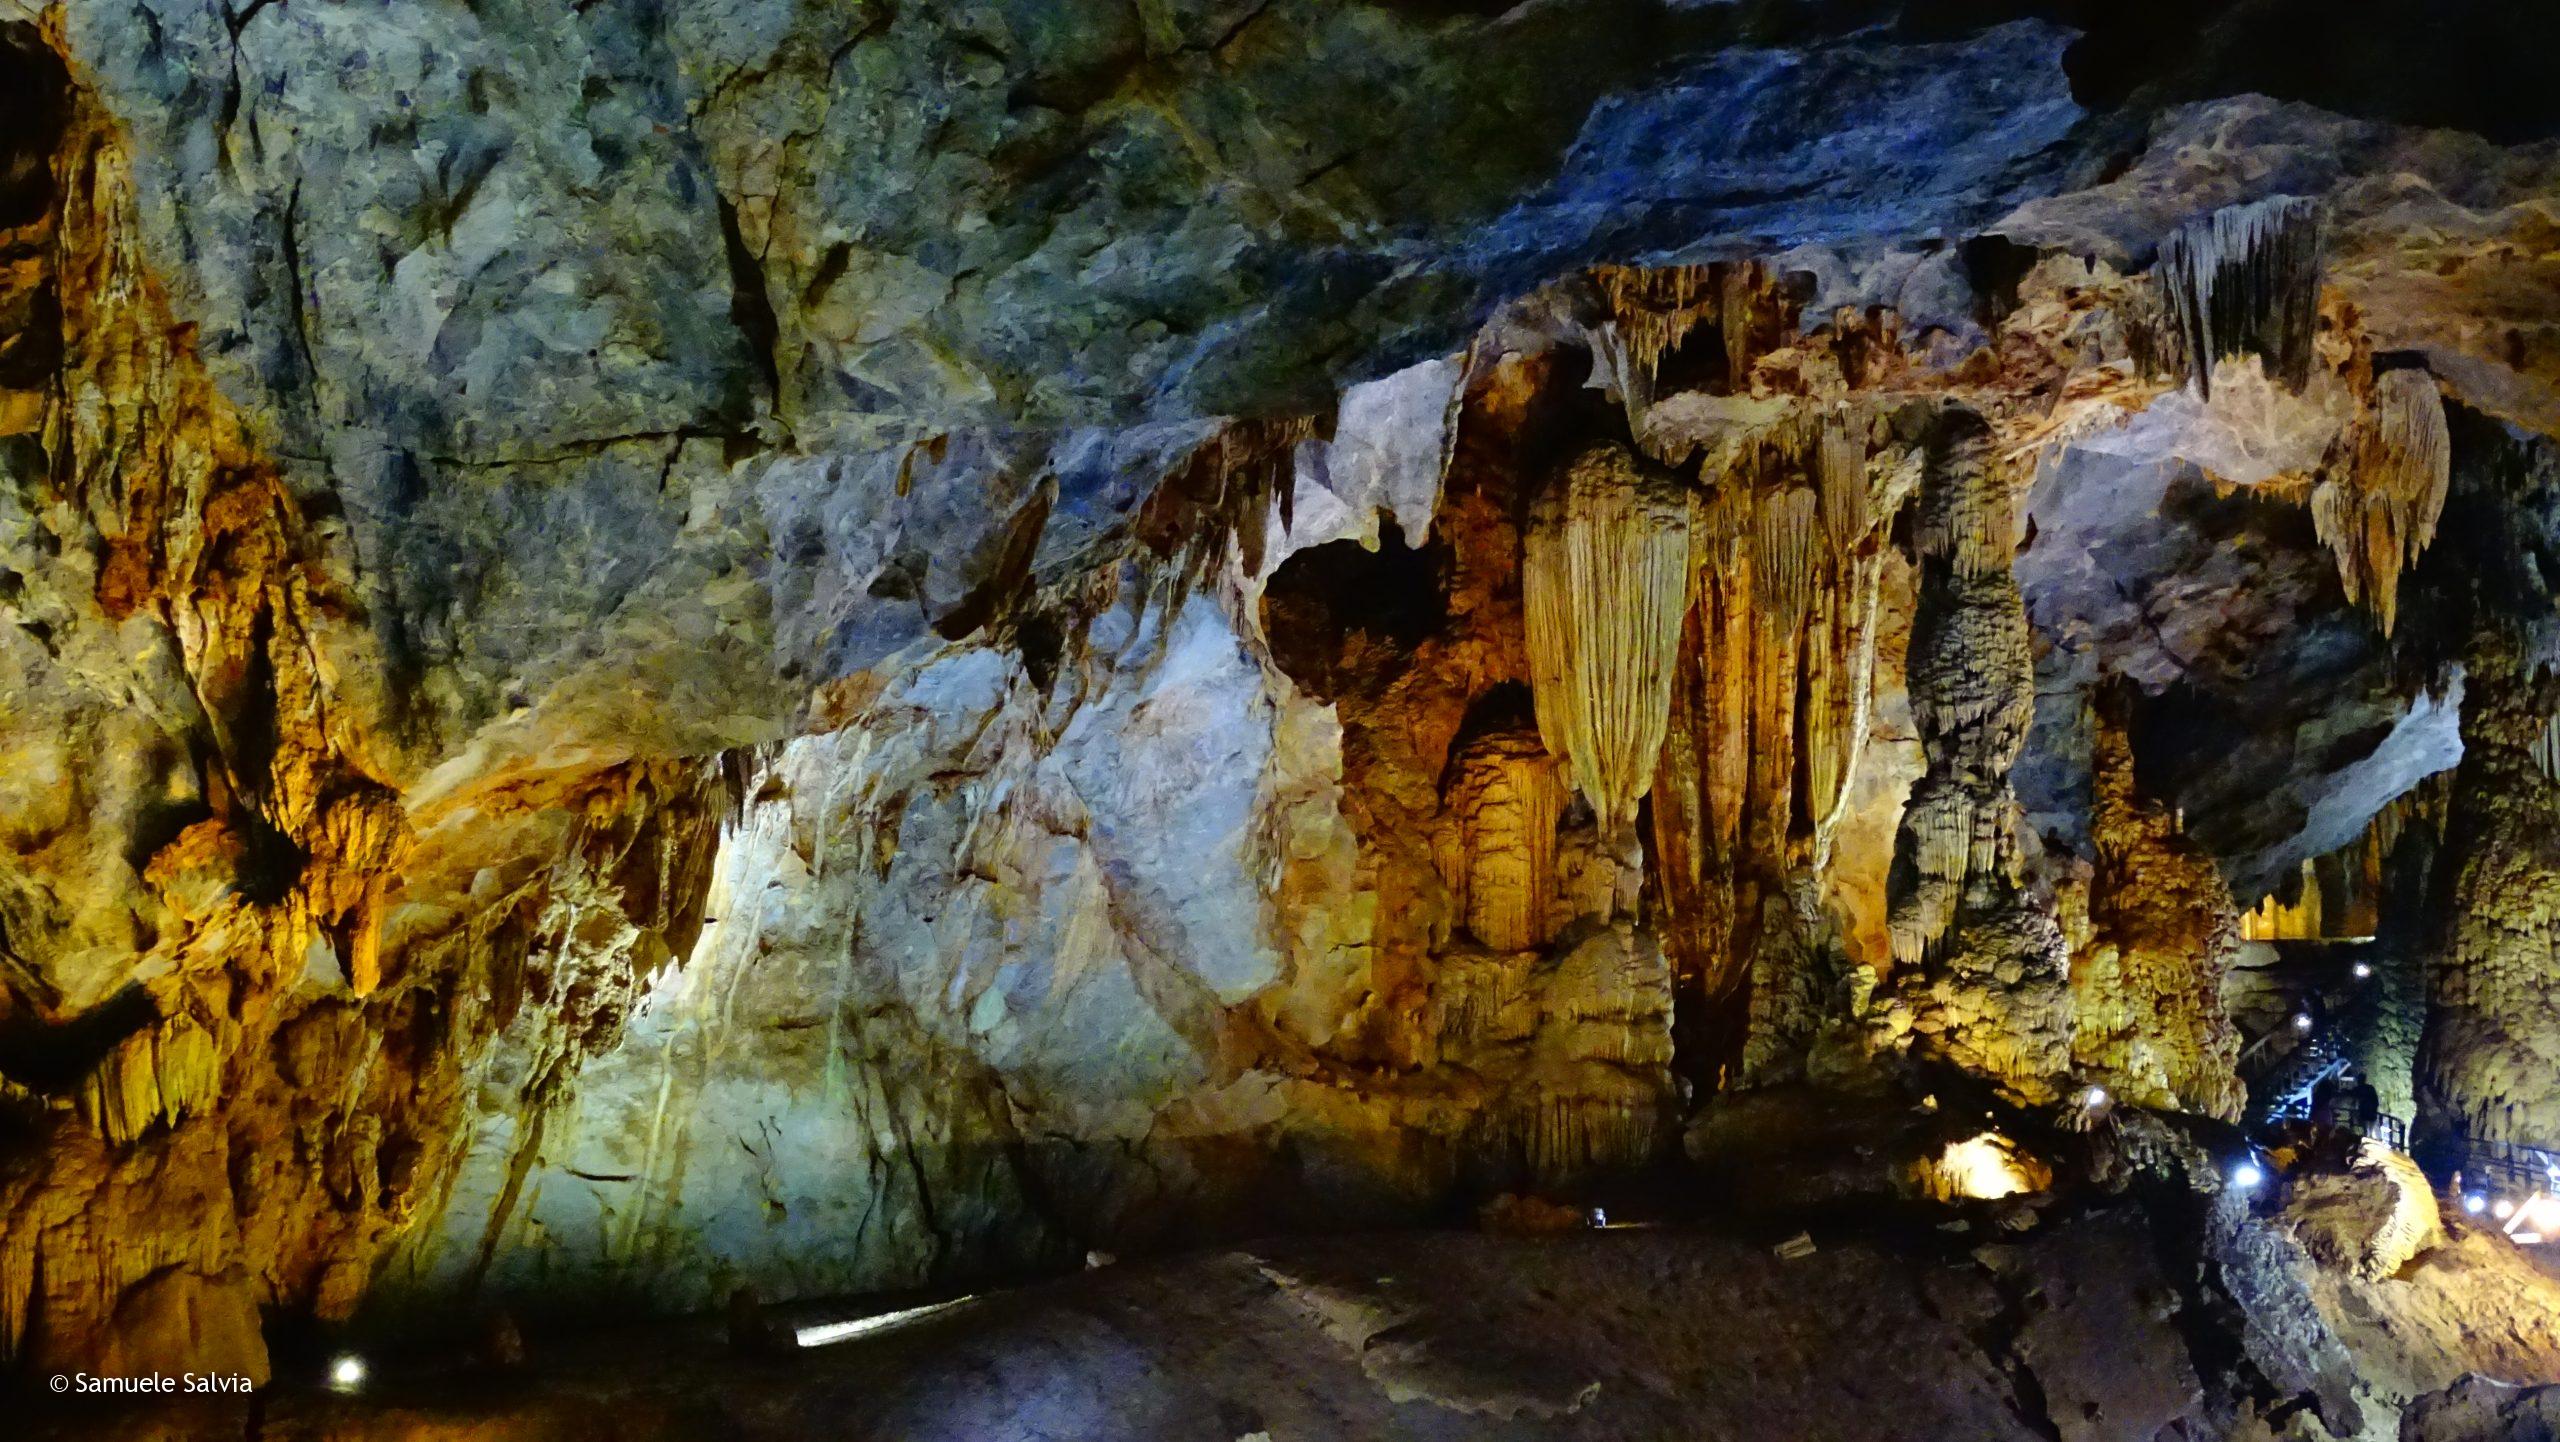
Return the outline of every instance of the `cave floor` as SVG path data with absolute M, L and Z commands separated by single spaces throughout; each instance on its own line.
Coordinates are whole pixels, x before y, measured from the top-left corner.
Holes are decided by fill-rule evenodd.
M 1963 1251 L 1850 1240 L 1791 1261 L 1761 1243 L 1684 1227 L 1615 1228 L 1534 1238 L 1458 1233 L 1298 1239 L 1125 1264 L 1003 1292 L 860 1339 L 765 1358 L 733 1351 L 716 1321 L 552 1343 L 529 1329 L 530 1363 L 514 1371 L 410 1374 L 390 1365 L 358 1396 L 280 1385 L 253 1400 L 116 1409 L 74 1401 L 40 1417 L 37 1437 L 692 1439 L 1186 1439 L 1559 1438 L 2048 1439 L 2062 1408 L 2073 1436 L 2145 1436 L 2200 1407 L 2200 1390 L 2139 1218 L 2119 1212 L 2048 1228 L 2033 1244 Z
M 2285 1436 L 2396 1437 L 2400 1407 L 2473 1372 L 2513 1383 L 2560 1378 L 2560 1287 L 2539 1258 L 2484 1229 L 2462 1227 L 2392 1278 L 2297 1270 L 2271 1294 L 2255 1281 L 2247 1352 L 2318 1314 L 2345 1346 L 2353 1393 L 2289 1396 L 2246 1362 L 2229 1303 L 2200 1293 L 2177 1231 L 2128 1201 L 2005 1235 L 1993 1210 L 1959 1231 L 1875 1220 L 1811 1232 L 1812 1251 L 1683 1222 L 1519 1236 L 1467 1231 L 1304 1236 L 1111 1265 L 976 1297 L 850 1341 L 760 1353 L 732 1346 L 726 1319 L 699 1318 L 572 1333 L 524 1327 L 526 1362 L 503 1370 L 387 1354 L 354 1394 L 283 1380 L 253 1397 L 130 1403 L 40 1399 L 23 1434 L 35 1441 L 533 1439 L 537 1442 L 774 1442 L 815 1437 L 884 1442 L 1370 1442 L 1374 1439 L 1784 1439 L 1788 1442 L 1981 1442 Z M 773 1308 L 776 1330 L 874 1314 L 877 1304 Z

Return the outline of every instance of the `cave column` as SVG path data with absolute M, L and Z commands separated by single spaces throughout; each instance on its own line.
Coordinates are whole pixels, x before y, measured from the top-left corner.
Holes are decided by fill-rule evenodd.
M 2461 1140 L 2560 1145 L 2560 823 L 2560 787 L 2537 758 L 2551 725 L 2556 697 L 2553 679 L 2503 645 L 2473 649 L 2462 716 L 2463 756 L 2455 777 L 2440 871 L 2445 903 L 2425 973 L 2428 1005 L 2418 1068 L 2418 1128 L 2423 1149 Z
M 1927 763 L 1904 812 L 1890 887 L 1894 975 L 1880 1017 L 1888 1041 L 1990 1078 L 2024 1102 L 2056 1097 L 2070 1065 L 2068 951 L 2049 898 L 2027 882 L 2022 813 L 2008 781 L 2032 720 L 2033 680 L 2029 625 L 2012 566 L 2017 540 L 2015 502 L 1982 417 L 1964 407 L 1946 411 L 1929 448 L 1918 513 L 1918 599 L 1908 663 L 1908 688 Z
M 2183 833 L 2172 810 L 2140 794 L 2130 735 L 2129 696 L 2122 688 L 2106 688 L 2098 698 L 2093 754 L 2091 826 L 2096 864 L 2090 889 L 2091 945 L 2073 971 L 2073 1053 L 2082 1074 L 2130 1103 L 2238 1120 L 2245 1094 L 2236 1069 L 2242 1044 L 2222 1001 L 2223 982 L 2242 944 L 2240 913 L 2212 856 Z

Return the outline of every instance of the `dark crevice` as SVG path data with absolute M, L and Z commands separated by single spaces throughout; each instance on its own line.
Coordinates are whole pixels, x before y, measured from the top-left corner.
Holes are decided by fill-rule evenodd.
M 2054 21 L 2081 32 L 2063 59 L 2075 100 L 2092 111 L 2155 111 L 2172 105 L 2253 93 L 2397 124 L 2463 129 L 2506 143 L 2560 136 L 2560 7 L 2509 0 L 2453 0 L 2417 7 L 2398 0 L 2167 0 L 2136 7 L 2103 0 L 1917 0 L 1905 8 L 1896 29 L 1906 39 L 1954 40 L 2021 17 Z
M 753 359 L 764 393 L 765 409 L 778 413 L 781 402 L 781 380 L 778 353 L 780 330 L 759 263 L 746 244 L 733 205 L 724 194 L 716 198 L 732 292 L 731 320 L 742 336 Z
M 139 983 L 131 984 L 89 1010 L 53 1023 L 22 1012 L 0 1024 L 0 1077 L 36 1091 L 59 1094 L 70 1089 L 93 1071 L 123 1040 L 156 1026 L 161 1015 L 148 993 Z
M 1277 569 L 1265 591 L 1262 619 L 1276 665 L 1312 694 L 1326 700 L 1389 677 L 1421 643 L 1447 624 L 1444 578 L 1448 562 L 1446 547 L 1435 541 L 1417 549 L 1408 546 L 1399 530 L 1389 525 L 1373 550 L 1354 539 L 1335 541 L 1294 554 Z

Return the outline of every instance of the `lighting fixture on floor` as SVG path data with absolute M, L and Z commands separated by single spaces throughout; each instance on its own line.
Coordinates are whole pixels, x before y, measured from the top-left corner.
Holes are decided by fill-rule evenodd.
M 2525 1245 L 2539 1245 L 2548 1237 L 2560 1231 L 2560 1198 L 2547 1191 L 2537 1189 L 2523 1202 L 2510 1208 L 2503 1228 L 2512 1241 Z
M 337 1356 L 331 1363 L 328 1370 L 328 1384 L 332 1390 L 350 1394 L 361 1389 L 369 1376 L 369 1369 L 362 1357 L 349 1353 Z
M 973 1296 L 964 1296 L 947 1301 L 860 1318 L 801 1327 L 795 1330 L 795 1343 L 802 1348 L 819 1347 L 876 1333 L 957 1308 L 973 1300 Z

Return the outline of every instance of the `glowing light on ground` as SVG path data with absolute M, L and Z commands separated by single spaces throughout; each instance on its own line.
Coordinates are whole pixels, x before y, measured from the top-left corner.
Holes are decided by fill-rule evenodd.
M 973 1300 L 971 1295 L 952 1300 L 860 1318 L 801 1327 L 795 1330 L 795 1343 L 802 1348 L 818 1347 L 877 1333 L 958 1308 Z
M 1986 1131 L 1949 1145 L 1937 1160 L 1928 1164 L 1926 1181 L 1932 1194 L 1951 1199 L 1995 1200 L 2038 1190 L 2045 1182 L 2019 1155 L 2014 1143 L 1996 1131 Z
M 328 1381 L 332 1389 L 344 1392 L 352 1392 L 362 1387 L 369 1374 L 369 1368 L 362 1358 L 352 1354 L 343 1354 L 333 1360 L 328 1371 Z
M 2539 1245 L 2546 1238 L 2560 1232 L 2560 1198 L 2542 1190 L 2535 1190 L 2522 1204 L 2512 1206 L 2506 1216 L 2505 1231 L 2512 1240 L 2525 1245 Z M 2501 1206 L 2509 1205 L 2502 1200 Z

